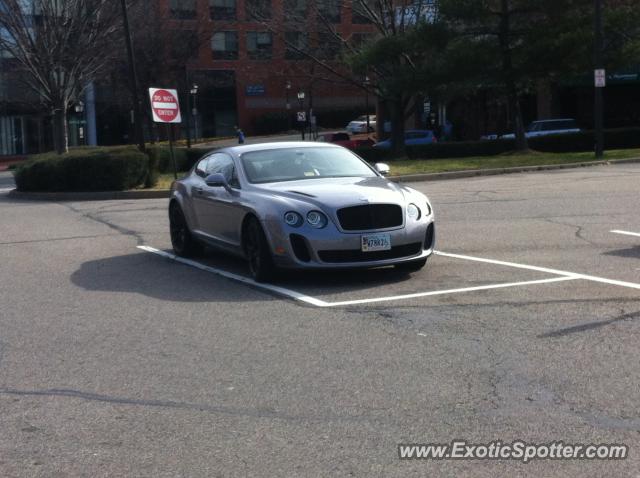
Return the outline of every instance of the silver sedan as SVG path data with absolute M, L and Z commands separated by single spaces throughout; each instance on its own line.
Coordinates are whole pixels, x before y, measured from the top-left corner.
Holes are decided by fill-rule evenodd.
M 373 167 L 345 148 L 331 144 L 294 142 L 238 146 L 217 150 L 203 157 L 185 177 L 173 183 L 169 208 L 171 242 L 178 256 L 193 256 L 205 244 L 247 259 L 251 274 L 257 281 L 269 281 L 278 269 L 351 268 L 393 266 L 409 272 L 422 268 L 433 251 L 435 235 L 433 210 L 427 197 L 414 189 L 386 180 L 389 167 L 381 163 Z

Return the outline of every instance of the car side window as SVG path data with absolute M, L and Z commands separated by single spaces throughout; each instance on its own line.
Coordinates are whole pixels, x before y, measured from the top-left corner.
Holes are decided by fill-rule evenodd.
M 228 155 L 224 153 L 215 153 L 209 157 L 209 159 L 206 165 L 205 175 L 207 176 L 211 174 L 219 173 L 223 174 L 229 185 L 236 188 L 240 187 L 233 159 Z

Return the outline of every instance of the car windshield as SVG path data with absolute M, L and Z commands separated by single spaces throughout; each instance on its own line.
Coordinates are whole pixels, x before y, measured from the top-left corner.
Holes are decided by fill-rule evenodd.
M 347 150 L 341 148 L 311 147 L 295 148 L 272 149 L 245 153 L 241 155 L 241 160 L 250 183 L 262 183 L 336 177 L 373 177 L 377 174 L 362 160 Z

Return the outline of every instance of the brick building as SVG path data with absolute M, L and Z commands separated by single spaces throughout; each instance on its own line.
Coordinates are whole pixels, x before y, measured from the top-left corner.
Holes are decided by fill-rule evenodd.
M 297 45 L 300 50 L 309 51 L 339 68 L 340 46 L 327 31 L 318 17 L 318 11 L 342 37 L 355 42 L 363 40 L 371 31 L 371 25 L 364 23 L 362 18 L 353 14 L 349 3 L 342 0 L 322 0 L 321 4 L 312 0 L 157 0 L 162 16 L 170 20 L 170 28 L 187 30 L 205 39 L 186 66 L 189 83 L 198 85 L 198 93 L 190 98 L 197 110 L 198 136 L 217 136 L 231 133 L 236 123 L 249 133 L 267 132 L 274 122 L 287 123 L 297 110 L 313 110 L 320 124 L 341 122 L 340 111 L 346 118 L 364 110 L 365 97 L 361 89 L 318 66 L 290 45 Z M 298 92 L 306 93 L 303 102 L 298 101 Z

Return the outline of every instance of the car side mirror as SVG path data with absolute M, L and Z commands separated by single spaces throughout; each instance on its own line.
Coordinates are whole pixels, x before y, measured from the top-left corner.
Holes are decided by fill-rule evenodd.
M 390 173 L 390 168 L 387 164 L 383 163 L 377 163 L 373 166 L 377 172 L 383 176 L 388 176 Z
M 228 190 L 230 187 L 224 175 L 220 173 L 209 174 L 205 179 L 205 183 L 210 187 L 223 187 Z

